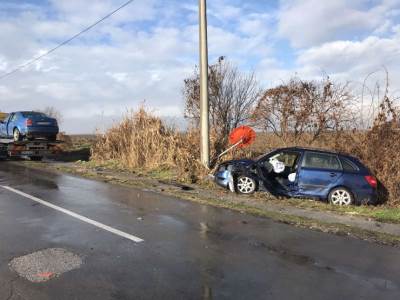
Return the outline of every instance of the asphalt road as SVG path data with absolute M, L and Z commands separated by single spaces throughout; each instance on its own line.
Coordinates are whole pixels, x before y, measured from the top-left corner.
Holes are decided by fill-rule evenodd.
M 68 176 L 64 176 L 18 167 L 6 162 L 0 162 L 0 299 L 27 299 L 31 300 L 58 299 L 268 299 L 400 299 L 400 250 L 354 239 L 302 229 L 264 219 L 226 210 L 195 204 L 156 194 Z M 57 277 L 44 282 L 34 283 L 20 276 L 9 267 L 12 259 L 50 248 L 61 248 L 82 258 L 82 265 Z M 38 203 L 39 199 L 47 202 Z

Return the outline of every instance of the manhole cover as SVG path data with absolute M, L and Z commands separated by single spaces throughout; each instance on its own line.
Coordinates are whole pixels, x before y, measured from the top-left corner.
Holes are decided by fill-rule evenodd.
M 9 264 L 10 268 L 19 274 L 19 276 L 23 277 L 32 282 L 38 283 L 47 281 L 64 273 L 79 268 L 82 264 L 82 260 L 79 256 L 64 249 L 58 248 L 50 248 L 13 259 Z

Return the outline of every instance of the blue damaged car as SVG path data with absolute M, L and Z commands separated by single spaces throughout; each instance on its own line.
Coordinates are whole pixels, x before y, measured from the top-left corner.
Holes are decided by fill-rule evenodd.
M 222 163 L 218 166 L 214 175 L 215 182 L 221 186 L 242 194 L 250 194 L 256 191 L 267 191 L 274 195 L 279 196 L 306 198 L 311 198 L 330 202 L 335 205 L 368 204 L 376 204 L 378 199 L 377 194 L 377 180 L 365 166 L 356 158 L 349 155 L 322 150 L 296 147 L 277 149 L 254 160 L 247 159 L 227 161 Z
M 58 124 L 56 119 L 49 117 L 45 114 L 40 112 L 26 111 L 19 112 L 14 112 L 9 114 L 5 119 L 0 121 L 0 138 L 12 139 L 11 138 L 15 141 L 20 141 L 25 138 L 30 139 L 40 138 L 44 138 L 51 141 L 55 141 L 59 130 Z

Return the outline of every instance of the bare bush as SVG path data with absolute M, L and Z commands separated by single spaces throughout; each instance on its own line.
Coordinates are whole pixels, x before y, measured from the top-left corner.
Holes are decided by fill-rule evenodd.
M 254 73 L 244 73 L 239 71 L 237 67 L 226 61 L 221 57 L 218 62 L 210 66 L 208 74 L 209 80 L 209 111 L 211 130 L 216 135 L 215 153 L 217 155 L 223 151 L 227 145 L 229 133 L 235 128 L 250 121 L 254 106 L 261 95 L 261 91 L 258 86 Z M 190 120 L 196 129 L 198 128 L 200 119 L 200 83 L 198 71 L 196 67 L 194 74 L 189 78 L 185 79 L 183 92 L 185 101 L 185 118 Z
M 400 113 L 399 109 L 394 107 L 393 100 L 389 98 L 386 93 L 379 106 L 379 110 L 371 128 L 365 131 L 340 132 L 332 138 L 331 147 L 356 155 L 366 164 L 377 177 L 380 182 L 379 190 L 379 197 L 381 201 L 386 202 L 391 205 L 400 205 L 400 153 L 398 149 L 398 142 L 400 138 L 399 124 L 400 120 Z
M 171 127 L 167 127 L 160 118 L 147 111 L 142 107 L 138 111 L 128 113 L 121 122 L 117 124 L 110 129 L 103 135 L 99 135 L 97 141 L 92 148 L 92 154 L 91 159 L 100 163 L 105 163 L 110 161 L 116 162 L 121 168 L 150 170 L 160 168 L 167 168 L 176 170 L 180 178 L 189 180 L 193 182 L 197 181 L 201 175 L 205 175 L 204 171 L 199 160 L 200 152 L 198 143 L 199 139 L 199 135 L 197 131 L 192 131 L 181 133 Z
M 39 110 L 38 111 L 43 113 L 52 118 L 55 118 L 59 124 L 61 124 L 63 120 L 63 116 L 61 112 L 55 108 L 50 106 L 49 106 Z
M 268 132 L 273 132 L 281 141 L 283 145 L 312 144 L 326 132 L 338 130 L 346 128 L 352 124 L 354 120 L 352 110 L 353 98 L 349 91 L 348 84 L 341 85 L 333 83 L 328 77 L 321 82 L 311 81 L 303 81 L 297 78 L 292 78 L 288 83 L 266 90 L 258 103 L 253 116 L 255 123 Z

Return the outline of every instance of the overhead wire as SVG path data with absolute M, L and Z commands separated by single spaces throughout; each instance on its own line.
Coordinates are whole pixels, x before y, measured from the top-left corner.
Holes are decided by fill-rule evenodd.
M 119 11 L 130 4 L 136 0 L 129 0 L 117 8 L 100 19 L 84 29 L 79 32 L 68 39 L 59 44 L 53 48 L 38 56 L 23 64 L 8 72 L 3 74 L 4 75 L 0 75 L 0 80 L 1 80 L 12 75 L 17 72 L 29 66 L 47 56 L 60 48 L 64 46 L 83 34 L 87 32 L 93 28 Z

